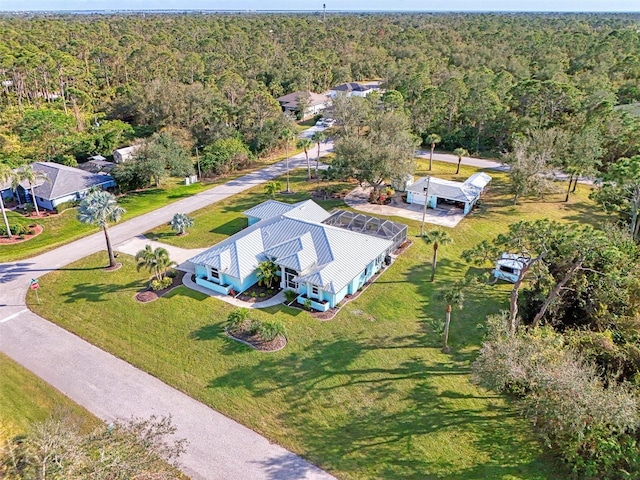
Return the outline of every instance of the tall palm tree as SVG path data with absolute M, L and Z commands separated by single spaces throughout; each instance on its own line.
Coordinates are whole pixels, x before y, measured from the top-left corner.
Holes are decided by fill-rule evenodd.
M 272 281 L 275 279 L 280 269 L 272 260 L 268 260 L 262 262 L 258 264 L 258 285 L 264 285 L 268 288 L 271 288 Z
M 153 249 L 151 245 L 147 244 L 144 249 L 137 252 L 135 257 L 138 271 L 142 268 L 146 268 L 149 272 L 153 273 L 155 277 L 158 281 L 162 281 L 166 274 L 168 268 L 176 264 L 170 258 L 168 251 L 164 248 L 160 247 Z
M 8 165 L 4 164 L 0 164 L 0 184 L 4 184 L 12 179 L 13 173 L 11 169 Z M 12 239 L 12 234 L 9 223 L 5 208 L 4 200 L 0 191 L 0 208 L 6 228 L 8 237 Z
M 114 267 L 116 264 L 114 255 L 108 230 L 108 222 L 118 222 L 125 212 L 124 208 L 118 205 L 116 198 L 111 193 L 104 191 L 95 191 L 88 194 L 81 202 L 78 208 L 77 218 L 81 222 L 87 224 L 95 225 L 103 229 L 106 241 L 109 260 L 109 267 Z
M 34 187 L 45 182 L 49 182 L 49 179 L 45 173 L 38 170 L 34 169 L 32 163 L 27 165 L 23 165 L 14 172 L 12 182 L 12 186 L 15 190 L 22 181 L 28 182 L 31 194 L 33 204 L 35 208 L 37 216 L 40 216 L 40 212 L 38 206 L 34 190 Z
M 427 136 L 426 140 L 430 145 L 429 171 L 433 170 L 432 169 L 432 163 L 433 155 L 436 144 L 441 143 L 442 139 L 440 135 L 433 133 Z
M 295 133 L 292 129 L 287 127 L 282 130 L 281 138 L 285 141 L 286 155 L 286 193 L 291 193 L 290 186 L 289 158 L 289 145 L 291 141 L 295 138 Z
M 265 193 L 269 195 L 273 198 L 275 198 L 275 194 L 279 191 L 280 191 L 282 187 L 280 182 L 276 181 L 270 181 L 265 184 L 264 189 Z
M 190 228 L 194 226 L 194 219 L 185 214 L 181 213 L 176 213 L 169 224 L 171 226 L 172 230 L 176 231 L 178 235 L 185 235 L 187 228 Z
M 454 242 L 447 232 L 443 230 L 436 229 L 425 233 L 422 236 L 425 241 L 429 244 L 433 244 L 433 253 L 431 275 L 430 279 L 432 283 L 434 280 L 437 263 L 438 246 L 442 245 L 446 245 Z
M 311 181 L 311 168 L 308 150 L 313 146 L 313 142 L 308 138 L 300 138 L 297 142 L 297 148 L 303 149 L 306 158 L 308 171 L 307 181 Z
M 461 165 L 462 157 L 470 155 L 469 154 L 469 152 L 465 149 L 460 147 L 455 149 L 453 153 L 458 157 L 458 162 L 457 167 L 456 174 L 459 174 L 460 166 Z
M 461 310 L 464 306 L 464 288 L 466 284 L 465 281 L 458 281 L 439 291 L 437 297 L 446 305 L 445 312 L 445 324 L 443 336 L 443 346 L 442 351 L 445 353 L 449 353 L 450 349 L 448 345 L 448 340 L 452 308 L 455 307 Z
M 321 143 L 327 140 L 328 136 L 324 131 L 317 131 L 312 135 L 311 140 L 317 144 L 317 152 L 315 172 L 316 180 L 317 178 L 319 182 L 318 168 L 319 170 L 319 161 L 320 155 Z

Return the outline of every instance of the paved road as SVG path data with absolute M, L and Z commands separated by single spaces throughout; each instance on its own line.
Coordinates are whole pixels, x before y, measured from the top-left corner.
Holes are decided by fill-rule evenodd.
M 184 471 L 195 479 L 239 479 L 254 480 L 304 479 L 315 480 L 334 478 L 306 461 L 261 436 L 137 369 L 34 314 L 26 308 L 25 295 L 30 279 L 59 268 L 105 248 L 104 235 L 100 232 L 30 259 L 0 265 L 0 350 L 102 419 L 141 417 L 171 414 L 178 430 L 177 436 L 189 440 L 187 452 L 180 460 Z M 113 244 L 117 245 L 169 221 L 176 212 L 189 213 L 281 175 L 286 171 L 284 161 L 110 228 Z M 306 166 L 303 154 L 290 159 L 290 167 Z M 332 145 L 328 144 L 323 146 L 324 154 Z

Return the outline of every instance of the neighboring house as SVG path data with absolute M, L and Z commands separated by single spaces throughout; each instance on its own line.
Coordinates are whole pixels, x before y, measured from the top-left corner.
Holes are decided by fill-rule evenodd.
M 503 253 L 500 259 L 497 260 L 496 265 L 493 271 L 493 274 L 496 279 L 501 279 L 509 282 L 514 283 L 519 279 L 522 269 L 528 264 L 530 259 L 515 254 Z
M 299 293 L 298 302 L 302 303 L 309 298 L 314 309 L 324 311 L 337 305 L 346 295 L 355 293 L 390 260 L 388 256 L 406 240 L 407 226 L 351 212 L 336 211 L 330 214 L 311 200 L 290 204 L 270 200 L 245 212 L 249 219 L 250 226 L 189 260 L 195 267 L 196 283 L 213 291 L 225 294 L 244 291 L 258 281 L 258 264 L 270 259 L 280 267 L 280 287 Z
M 134 145 L 132 146 L 126 147 L 114 150 L 113 155 L 115 163 L 120 163 L 125 162 L 129 160 L 133 157 L 136 152 L 142 145 Z
M 352 96 L 365 97 L 374 91 L 380 91 L 379 82 L 375 81 L 370 82 L 350 82 L 344 83 L 332 88 L 329 92 L 329 96 L 332 98 L 336 98 L 338 96 L 345 96 L 350 97 Z
M 485 192 L 492 178 L 485 173 L 479 172 L 471 176 L 464 182 L 460 182 L 445 180 L 434 177 L 422 177 L 406 188 L 407 194 L 407 203 L 422 205 L 427 201 L 428 207 L 437 209 L 438 203 L 452 203 L 462 208 L 464 214 L 469 213 L 477 202 Z M 426 194 L 427 182 L 429 198 L 426 200 Z
M 48 210 L 54 210 L 56 206 L 66 202 L 79 200 L 85 196 L 90 189 L 95 187 L 105 189 L 115 186 L 114 178 L 105 174 L 95 174 L 76 168 L 50 162 L 34 162 L 32 168 L 45 174 L 48 181 L 41 180 L 34 187 L 35 199 L 39 207 Z M 20 203 L 32 203 L 31 190 L 28 182 L 21 182 L 15 192 Z M 4 198 L 15 197 L 10 184 L 0 185 L 0 191 Z
M 279 97 L 277 100 L 285 113 L 289 112 L 293 114 L 297 114 L 299 109 L 299 99 L 302 97 L 306 97 L 308 105 L 303 115 L 299 115 L 303 118 L 315 115 L 327 108 L 330 104 L 331 100 L 328 96 L 311 92 L 298 91 Z

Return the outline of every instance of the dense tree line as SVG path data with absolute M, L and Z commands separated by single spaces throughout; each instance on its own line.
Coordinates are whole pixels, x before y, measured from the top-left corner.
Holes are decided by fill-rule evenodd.
M 503 151 L 512 148 L 514 138 L 533 129 L 559 128 L 573 134 L 588 127 L 599 136 L 603 163 L 639 153 L 639 122 L 614 106 L 640 100 L 640 35 L 635 17 L 630 15 L 330 15 L 324 23 L 320 15 L 133 15 L 0 17 L 0 67 L 1 93 L 0 146 L 3 156 L 19 160 L 45 158 L 70 163 L 88 153 L 105 153 L 119 143 L 169 127 L 180 130 L 192 147 L 228 138 L 240 138 L 258 155 L 281 143 L 282 120 L 275 97 L 296 90 L 323 91 L 344 81 L 380 78 L 395 91 L 410 119 L 413 132 L 424 140 L 429 134 L 438 133 L 443 148 L 463 147 L 470 151 Z M 135 128 L 131 132 L 117 120 Z

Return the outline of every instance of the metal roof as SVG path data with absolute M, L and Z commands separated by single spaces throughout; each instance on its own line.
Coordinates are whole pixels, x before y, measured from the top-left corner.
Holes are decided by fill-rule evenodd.
M 497 266 L 505 266 L 511 268 L 515 270 L 520 270 L 529 263 L 530 259 L 517 254 L 503 253 L 496 263 Z
M 331 100 L 328 96 L 312 92 L 296 91 L 277 98 L 277 100 L 281 105 L 290 108 L 298 108 L 298 98 L 301 96 L 307 96 L 309 100 L 309 107 L 325 104 Z
M 464 182 L 459 182 L 441 179 L 436 177 L 430 177 L 429 185 L 429 196 L 434 196 L 445 199 L 467 203 L 472 201 L 478 197 L 486 185 L 491 181 L 491 177 L 484 173 L 480 172 L 471 176 Z M 429 177 L 421 177 L 411 185 L 407 186 L 405 190 L 424 194 L 427 186 L 427 180 Z
M 335 294 L 346 286 L 375 259 L 389 251 L 394 244 L 388 240 L 319 223 L 330 215 L 311 200 L 303 202 L 291 211 L 305 212 L 305 216 L 314 211 L 320 214 L 315 221 L 308 218 L 292 218 L 287 214 L 264 219 L 239 232 L 204 252 L 190 259 L 191 263 L 211 266 L 235 278 L 244 279 L 254 272 L 260 262 L 270 258 L 277 264 L 296 270 L 300 274 L 297 281 L 310 282 Z M 222 260 L 223 254 L 229 261 L 228 265 Z
M 290 204 L 274 200 L 268 200 L 242 213 L 251 217 L 258 218 L 262 220 L 282 215 L 292 218 L 306 219 L 316 221 L 321 221 L 330 215 L 317 204 L 311 200 L 302 201 L 294 204 Z

